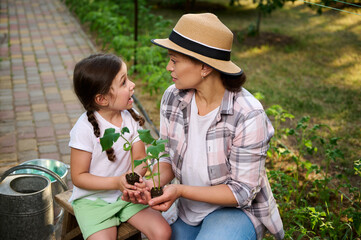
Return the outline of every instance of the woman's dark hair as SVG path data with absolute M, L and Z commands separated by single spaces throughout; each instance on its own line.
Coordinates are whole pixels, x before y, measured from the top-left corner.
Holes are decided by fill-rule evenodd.
M 100 107 L 96 104 L 95 99 L 96 95 L 100 94 L 104 95 L 109 93 L 113 80 L 121 69 L 122 64 L 122 60 L 118 57 L 112 54 L 93 54 L 77 63 L 74 70 L 73 79 L 74 90 L 78 98 L 87 112 L 88 121 L 91 123 L 93 127 L 94 134 L 98 139 L 100 136 L 100 131 L 98 123 L 95 116 L 94 111 L 98 111 Z M 133 109 L 129 109 L 128 111 L 137 122 L 142 126 L 144 125 L 144 118 L 137 114 Z M 115 161 L 114 149 L 112 148 L 106 151 L 109 161 Z
M 241 73 L 243 74 L 236 76 L 230 75 L 222 73 L 221 74 L 220 76 L 224 87 L 229 91 L 233 92 L 237 92 L 241 91 L 243 85 L 246 81 L 246 76 L 244 72 Z

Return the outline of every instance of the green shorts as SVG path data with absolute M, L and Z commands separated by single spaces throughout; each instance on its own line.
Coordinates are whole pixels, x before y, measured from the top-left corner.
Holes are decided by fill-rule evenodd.
M 99 199 L 94 201 L 87 199 L 79 199 L 72 202 L 72 204 L 76 218 L 84 239 L 86 239 L 91 235 L 101 230 L 115 226 L 119 226 L 121 222 L 124 222 L 140 211 L 148 207 L 147 205 L 129 203 L 119 198 L 116 202 L 112 203 L 108 203 L 103 200 Z

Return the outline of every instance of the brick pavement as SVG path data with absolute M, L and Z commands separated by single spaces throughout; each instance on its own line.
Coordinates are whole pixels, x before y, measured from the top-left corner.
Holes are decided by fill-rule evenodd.
M 77 61 L 96 50 L 61 0 L 1 0 L 0 31 L 1 42 L 0 49 L 0 94 L 0 172 L 1 172 L 24 161 L 39 158 L 47 158 L 54 159 L 69 163 L 70 159 L 70 151 L 68 147 L 69 131 L 79 115 L 83 112 L 82 108 L 73 92 L 71 83 L 73 67 Z
M 78 23 L 61 0 L 1 0 L 0 5 L 0 123 L 0 173 L 11 167 L 31 159 L 44 158 L 56 159 L 68 164 L 70 163 L 70 151 L 68 147 L 69 131 L 83 110 L 72 89 L 72 73 L 76 62 L 96 51 L 88 37 L 82 30 Z

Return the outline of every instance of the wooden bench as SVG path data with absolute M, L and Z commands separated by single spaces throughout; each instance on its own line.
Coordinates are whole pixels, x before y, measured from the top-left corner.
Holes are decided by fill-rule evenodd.
M 69 190 L 56 195 L 55 198 L 56 203 L 60 205 L 64 210 L 64 215 L 62 227 L 61 238 L 63 240 L 78 239 L 82 239 L 81 231 L 76 220 L 72 206 L 70 202 L 68 202 L 72 194 L 72 190 Z M 138 230 L 128 223 L 122 223 L 118 228 L 117 240 L 141 240 L 141 234 L 139 230 Z

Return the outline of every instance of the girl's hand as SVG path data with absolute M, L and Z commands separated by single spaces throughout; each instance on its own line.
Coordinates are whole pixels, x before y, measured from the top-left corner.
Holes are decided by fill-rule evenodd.
M 148 204 L 154 209 L 160 211 L 167 211 L 172 205 L 175 200 L 181 196 L 181 185 L 175 184 L 170 184 L 172 185 L 165 186 L 163 189 L 163 195 L 149 200 Z
M 135 183 L 136 188 L 137 186 L 137 191 L 130 191 L 124 190 L 123 193 L 122 200 L 130 202 L 137 204 L 141 204 L 148 205 L 148 201 L 151 199 L 150 190 L 153 186 L 153 182 L 152 181 L 140 179 L 140 183 Z
M 138 190 L 143 191 L 147 190 L 150 191 L 150 190 L 153 186 L 153 181 L 149 180 L 140 179 L 140 183 L 135 183 L 135 187 L 136 186 Z
M 132 171 L 128 171 L 128 172 L 120 176 L 119 177 L 118 181 L 119 185 L 119 189 L 122 191 L 127 190 L 132 191 L 136 191 L 137 189 L 137 187 L 133 185 L 129 184 L 128 183 L 126 179 L 126 174 L 132 173 L 130 172 Z

